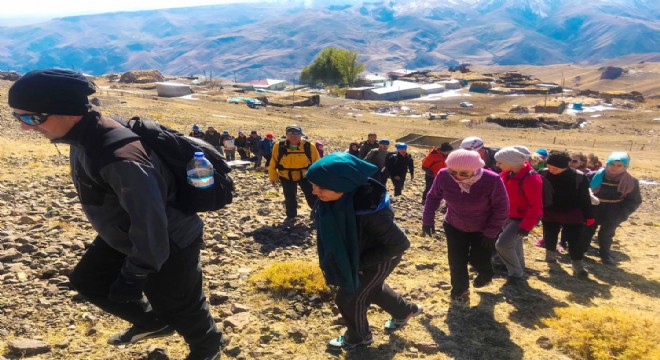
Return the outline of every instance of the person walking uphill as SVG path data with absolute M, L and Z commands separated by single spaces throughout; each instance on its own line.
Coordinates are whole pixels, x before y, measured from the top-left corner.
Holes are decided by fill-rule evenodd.
M 508 271 L 507 284 L 512 285 L 518 285 L 524 283 L 524 276 L 525 262 L 523 248 L 523 240 L 538 222 L 543 213 L 543 181 L 538 173 L 534 172 L 531 165 L 527 162 L 531 154 L 528 148 L 521 146 L 506 147 L 498 151 L 495 155 L 497 166 L 503 171 L 499 174 L 505 186 L 509 201 L 509 217 L 503 230 L 495 243 L 498 254 L 506 266 Z
M 425 205 L 427 194 L 431 187 L 435 178 L 441 169 L 446 168 L 446 160 L 450 152 L 453 151 L 453 147 L 449 143 L 445 142 L 439 147 L 435 147 L 431 149 L 422 162 L 422 169 L 425 173 L 425 188 L 422 197 L 422 205 Z
M 395 153 L 391 153 L 386 159 L 386 164 L 385 166 L 394 186 L 394 196 L 398 196 L 401 195 L 405 182 L 406 173 L 410 172 L 412 182 L 414 179 L 414 163 L 411 155 L 407 153 L 408 144 L 402 143 L 397 143 L 395 147 L 397 151 Z
M 390 143 L 389 139 L 382 139 L 378 141 L 378 148 L 370 150 L 368 154 L 364 158 L 364 160 L 377 166 L 378 170 L 377 174 L 373 176 L 382 184 L 386 185 L 388 177 L 386 166 L 386 161 L 389 154 L 390 154 L 388 150 Z
M 484 163 L 477 151 L 460 149 L 450 153 L 446 161 L 447 168 L 440 170 L 428 194 L 423 213 L 423 234 L 430 236 L 435 232 L 435 214 L 443 198 L 448 206 L 443 225 L 446 236 L 452 289 L 450 293 L 451 299 L 459 303 L 469 303 L 469 290 L 468 261 L 477 270 L 478 274 L 473 283 L 476 288 L 486 286 L 493 278 L 493 269 L 491 263 L 491 255 L 494 248 L 496 239 L 506 221 L 509 210 L 509 204 L 504 186 L 499 176 L 490 170 L 483 169 Z
M 635 212 L 642 202 L 639 185 L 639 181 L 627 171 L 630 164 L 630 156 L 624 152 L 613 152 L 607 160 L 605 166 L 595 173 L 590 182 L 591 189 L 600 202 L 595 208 L 595 223 L 587 228 L 584 248 L 585 252 L 598 228 L 599 255 L 603 263 L 609 265 L 615 264 L 611 254 L 611 247 L 614 235 L 619 225 L 627 220 L 631 214 Z
M 552 203 L 544 208 L 542 220 L 544 245 L 546 249 L 546 259 L 555 263 L 555 256 L 559 233 L 561 232 L 562 241 L 567 245 L 573 268 L 573 275 L 577 277 L 584 277 L 589 276 L 582 263 L 584 258 L 583 241 L 585 225 L 590 226 L 595 223 L 589 187 L 589 181 L 583 172 L 570 167 L 571 156 L 563 151 L 552 151 L 547 159 L 547 169 L 539 173 L 551 185 L 553 190 Z
M 281 183 L 285 199 L 286 216 L 285 223 L 292 223 L 297 215 L 297 202 L 296 195 L 298 186 L 300 187 L 305 197 L 308 206 L 313 209 L 317 199 L 312 192 L 312 187 L 306 178 L 307 168 L 320 158 L 315 146 L 306 140 L 302 140 L 303 131 L 299 125 L 291 125 L 286 128 L 286 140 L 281 141 L 273 146 L 272 151 L 271 161 L 269 165 L 269 179 L 274 186 Z
M 421 313 L 422 308 L 405 300 L 384 282 L 401 260 L 403 252 L 411 245 L 404 232 L 395 224 L 393 211 L 389 203 L 389 195 L 382 184 L 370 177 L 378 171 L 375 166 L 347 153 L 339 152 L 328 155 L 310 166 L 307 175 L 319 200 L 316 213 L 318 254 L 320 265 L 327 283 L 339 287 L 335 302 L 348 328 L 343 335 L 329 341 L 328 346 L 333 349 L 348 349 L 373 343 L 373 338 L 367 318 L 367 309 L 373 302 L 393 317 L 384 324 L 385 330 L 395 330 L 404 326 L 410 318 Z
M 110 134 L 129 130 L 113 119 L 103 116 L 91 108 L 87 97 L 95 92 L 96 86 L 79 73 L 67 70 L 50 69 L 29 72 L 15 82 L 9 91 L 9 104 L 22 129 L 36 131 L 53 142 L 69 144 L 71 173 L 83 210 L 98 235 L 69 276 L 71 286 L 92 303 L 105 311 L 131 323 L 131 328 L 109 338 L 109 344 L 123 345 L 154 337 L 171 335 L 176 330 L 191 348 L 187 360 L 219 359 L 222 337 L 215 324 L 203 292 L 201 267 L 199 259 L 202 242 L 203 222 L 197 214 L 186 214 L 170 206 L 175 197 L 173 173 L 139 139 L 128 142 L 112 143 Z

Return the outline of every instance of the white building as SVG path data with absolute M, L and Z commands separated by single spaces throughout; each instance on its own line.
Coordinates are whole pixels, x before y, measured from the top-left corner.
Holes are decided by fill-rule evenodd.
M 178 97 L 193 94 L 190 86 L 186 84 L 175 83 L 161 82 L 155 82 L 157 93 L 159 97 Z
M 422 89 L 419 84 L 403 81 L 396 80 L 384 83 L 384 87 L 378 87 L 364 90 L 364 100 L 397 100 L 415 98 L 420 97 L 422 93 Z
M 248 82 L 252 84 L 255 89 L 276 90 L 284 90 L 289 83 L 285 80 L 267 79 L 259 79 Z

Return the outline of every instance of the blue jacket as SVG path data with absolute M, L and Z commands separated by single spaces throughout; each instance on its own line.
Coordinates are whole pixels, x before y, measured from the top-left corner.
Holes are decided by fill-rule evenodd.
M 272 155 L 273 139 L 264 138 L 259 141 L 258 145 L 258 149 L 259 151 L 262 155 L 267 157 Z

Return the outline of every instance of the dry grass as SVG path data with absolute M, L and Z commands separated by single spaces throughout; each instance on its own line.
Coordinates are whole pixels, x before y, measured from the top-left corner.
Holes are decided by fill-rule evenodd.
M 613 359 L 631 360 L 636 359 L 660 359 L 660 321 L 655 314 L 625 309 L 619 309 L 611 307 L 601 308 L 570 308 L 557 310 L 557 318 L 545 319 L 544 323 L 550 327 L 555 335 L 557 345 L 572 357 L 582 359 L 604 360 Z
M 263 288 L 280 295 L 287 294 L 291 292 L 300 293 L 306 296 L 322 296 L 330 294 L 330 289 L 326 284 L 318 264 L 314 263 L 298 261 L 276 263 L 260 271 L 251 277 L 250 281 L 258 287 Z

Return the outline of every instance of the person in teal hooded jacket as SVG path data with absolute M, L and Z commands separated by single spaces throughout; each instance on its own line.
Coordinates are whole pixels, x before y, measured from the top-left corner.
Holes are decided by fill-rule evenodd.
M 614 261 L 611 255 L 611 246 L 616 229 L 641 205 L 642 201 L 640 192 L 639 181 L 627 172 L 630 164 L 630 156 L 624 152 L 613 152 L 606 162 L 605 167 L 592 174 L 590 185 L 593 193 L 599 200 L 599 204 L 594 207 L 595 222 L 587 228 L 584 247 L 585 253 L 588 248 L 593 237 L 598 229 L 599 254 L 603 264 L 613 265 Z
M 328 347 L 332 349 L 349 349 L 374 343 L 367 318 L 367 310 L 371 303 L 376 304 L 393 317 L 385 323 L 385 330 L 393 330 L 403 327 L 410 318 L 421 313 L 422 307 L 405 300 L 384 282 L 400 261 L 403 253 L 410 245 L 408 238 L 394 221 L 394 214 L 389 202 L 390 197 L 383 185 L 370 177 L 377 172 L 377 167 L 348 153 L 336 152 L 321 159 L 310 166 L 307 172 L 307 178 L 312 184 L 314 193 L 319 199 L 316 209 L 317 239 L 319 262 L 327 284 L 339 287 L 335 302 L 348 328 L 343 335 L 328 341 Z

